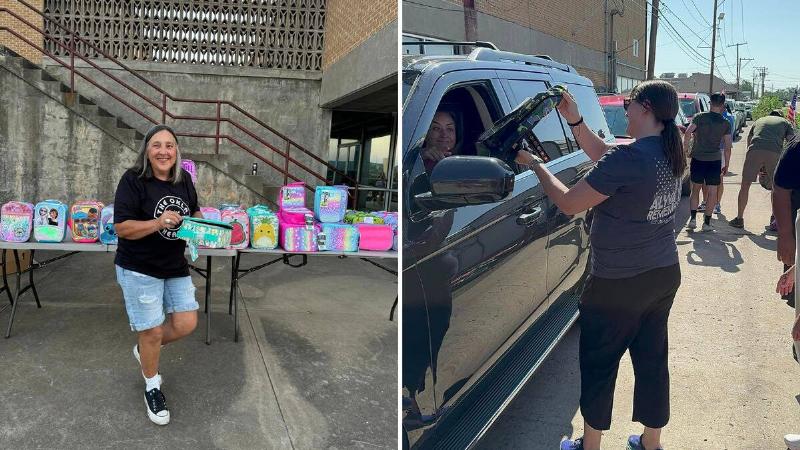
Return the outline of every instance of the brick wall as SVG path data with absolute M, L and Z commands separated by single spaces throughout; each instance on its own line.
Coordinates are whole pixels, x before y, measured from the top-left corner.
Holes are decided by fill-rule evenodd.
M 625 0 L 625 9 L 623 17 L 615 16 L 614 22 L 614 34 L 617 41 L 618 54 L 617 54 L 619 62 L 642 67 L 646 67 L 646 46 L 648 39 L 646 23 L 646 17 L 644 0 Z M 638 57 L 633 57 L 633 39 L 639 40 L 639 48 Z
M 326 7 L 326 16 L 323 58 L 323 70 L 329 67 L 376 32 L 392 21 L 397 19 L 398 0 L 328 0 Z
M 480 13 L 488 14 L 550 35 L 574 43 L 602 52 L 606 51 L 605 37 L 605 0 L 475 0 L 475 9 Z M 615 37 L 618 42 L 618 50 L 624 50 L 619 53 L 620 62 L 644 67 L 646 58 L 645 33 L 646 18 L 644 0 L 624 0 L 624 16 L 615 16 Z M 633 57 L 632 39 L 639 39 L 639 57 Z M 444 0 L 462 8 L 463 0 Z M 479 28 L 478 32 L 479 38 L 482 34 Z
M 37 64 L 41 62 L 42 54 L 24 42 L 7 32 L 0 32 L 0 45 L 4 46 L 9 48 L 18 54 Z M 34 31 L 28 26 L 13 18 L 8 13 L 0 13 L 0 27 L 7 27 L 22 35 L 27 39 L 42 46 L 42 35 Z M 24 7 L 16 1 L 2 0 L 0 4 L 7 7 L 26 20 L 42 30 L 43 26 L 42 18 L 30 10 Z M 29 3 L 36 8 L 42 10 L 44 0 L 29 0 Z

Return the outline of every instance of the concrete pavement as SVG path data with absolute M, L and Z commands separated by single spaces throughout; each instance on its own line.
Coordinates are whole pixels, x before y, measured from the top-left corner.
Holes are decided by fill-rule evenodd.
M 23 296 L 10 340 L 0 338 L 0 448 L 148 448 L 226 448 L 293 449 L 397 448 L 397 326 L 387 318 L 397 290 L 396 277 L 360 260 L 310 256 L 307 266 L 296 270 L 279 263 L 247 276 L 240 283 L 244 300 L 240 308 L 241 330 L 240 343 L 233 343 L 232 317 L 227 314 L 230 268 L 218 257 L 214 272 L 213 345 L 204 345 L 205 315 L 200 311 L 198 329 L 189 337 L 164 348 L 160 369 L 172 420 L 167 427 L 158 427 L 147 420 L 143 398 L 143 381 L 131 350 L 136 336 L 130 331 L 113 267 L 113 255 L 79 254 L 37 271 L 37 288 L 44 308 L 37 310 L 30 293 Z M 5 328 L 10 312 L 4 292 L 0 298 L 0 322 Z M 266 260 L 263 256 L 243 256 L 242 269 Z M 198 301 L 202 298 L 204 280 L 194 275 Z
M 782 437 L 785 433 L 800 432 L 800 366 L 792 359 L 790 331 L 794 312 L 774 291 L 782 266 L 775 256 L 776 237 L 764 231 L 771 212 L 769 193 L 757 184 L 752 185 L 743 231 L 728 226 L 727 221 L 735 216 L 748 128 L 744 128 L 741 141 L 734 144 L 730 175 L 726 176 L 721 218 L 714 221 L 716 231 L 709 233 L 688 233 L 682 228 L 688 220 L 688 198 L 683 200 L 679 222 L 682 226 L 677 238 L 683 276 L 680 290 L 673 306 L 670 322 L 671 419 L 663 434 L 662 442 L 667 449 L 735 449 L 747 450 L 784 448 Z M 491 428 L 479 445 L 481 449 L 556 449 L 562 435 L 577 437 L 582 434 L 583 422 L 579 409 L 578 329 L 577 325 L 567 335 L 539 371 Z M 616 386 L 612 427 L 604 436 L 603 449 L 624 449 L 628 434 L 641 433 L 641 426 L 631 422 L 634 373 L 627 353 L 621 363 Z

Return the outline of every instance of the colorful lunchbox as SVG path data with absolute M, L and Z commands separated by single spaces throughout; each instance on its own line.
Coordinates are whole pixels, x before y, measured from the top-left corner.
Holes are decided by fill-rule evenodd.
M 181 160 L 181 167 L 189 173 L 192 181 L 192 183 L 196 185 L 197 181 L 197 170 L 195 162 L 191 160 Z
M 269 249 L 274 249 L 278 246 L 279 232 L 279 220 L 277 215 L 267 207 L 263 205 L 256 205 L 247 209 L 247 213 L 250 221 L 250 244 L 252 248 Z
M 249 221 L 247 212 L 239 207 L 225 207 L 221 212 L 221 222 L 227 223 L 232 227 L 230 243 L 226 248 L 233 249 L 243 249 L 248 247 L 249 243 Z
M 46 200 L 36 204 L 34 209 L 35 213 L 33 228 L 34 238 L 39 242 L 59 243 L 64 240 L 66 232 L 67 214 L 67 205 L 57 200 Z
M 347 186 L 318 186 L 315 188 L 314 211 L 315 216 L 319 222 L 326 223 L 335 223 L 343 221 L 346 210 L 348 193 Z
M 101 210 L 100 227 L 100 242 L 107 245 L 117 245 L 118 241 L 114 223 L 114 208 L 112 204 L 106 206 Z
M 300 207 L 305 208 L 306 204 L 305 199 L 305 184 L 302 182 L 294 182 L 296 183 L 291 183 L 282 187 L 279 192 L 278 205 L 280 210 L 287 208 L 296 208 Z
M 220 221 L 190 217 L 184 217 L 180 227 L 177 232 L 177 237 L 186 241 L 190 251 L 190 255 L 193 261 L 198 258 L 197 248 L 202 246 L 204 248 L 226 248 L 230 246 L 233 228 L 230 224 Z
M 76 203 L 70 208 L 69 225 L 71 229 L 73 241 L 80 243 L 93 243 L 98 241 L 100 233 L 100 220 L 101 212 L 104 206 L 100 201 L 82 201 Z
M 204 219 L 214 220 L 217 221 L 221 221 L 221 213 L 219 209 L 211 207 L 200 207 L 200 211 Z
M 320 230 L 319 225 L 315 224 L 310 226 L 304 225 L 293 225 L 281 226 L 280 231 L 280 235 L 281 245 L 284 250 L 291 252 L 318 252 L 318 235 Z
M 2 205 L 0 208 L 0 238 L 5 241 L 10 242 L 26 242 L 29 240 L 33 224 L 34 206 L 32 203 L 12 201 Z
M 354 252 L 359 250 L 359 235 L 358 230 L 354 225 L 335 223 L 324 223 L 320 225 L 321 230 L 318 237 L 318 247 L 320 251 L 349 251 Z
M 355 225 L 359 233 L 359 249 L 373 251 L 387 251 L 391 249 L 394 244 L 394 232 L 391 225 L 366 224 L 363 223 Z
M 345 215 L 344 220 L 345 223 L 354 224 L 364 223 L 371 224 L 384 224 L 384 219 L 378 215 L 371 213 L 364 212 L 358 211 L 348 210 Z

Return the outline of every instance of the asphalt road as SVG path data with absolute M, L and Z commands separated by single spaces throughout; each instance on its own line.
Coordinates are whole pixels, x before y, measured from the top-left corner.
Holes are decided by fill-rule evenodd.
M 735 216 L 748 128 L 744 128 L 741 141 L 734 143 L 730 174 L 724 180 L 726 190 L 722 202 L 722 216 L 713 222 L 717 230 L 707 233 L 687 233 L 683 228 L 688 219 L 688 198 L 684 198 L 679 219 L 682 228 L 677 237 L 683 278 L 670 318 L 671 419 L 662 436 L 662 442 L 667 449 L 782 449 L 784 433 L 800 433 L 800 366 L 792 359 L 790 331 L 794 311 L 773 291 L 783 266 L 776 259 L 776 236 L 765 231 L 771 212 L 769 192 L 755 183 L 751 189 L 744 231 L 727 226 L 727 221 Z M 582 434 L 583 420 L 579 410 L 578 326 L 570 331 L 537 373 L 505 411 L 479 444 L 481 449 L 556 449 L 563 435 L 577 437 Z M 634 374 L 627 353 L 621 363 L 616 386 L 612 427 L 604 436 L 603 449 L 624 449 L 628 434 L 641 433 L 641 425 L 631 422 Z

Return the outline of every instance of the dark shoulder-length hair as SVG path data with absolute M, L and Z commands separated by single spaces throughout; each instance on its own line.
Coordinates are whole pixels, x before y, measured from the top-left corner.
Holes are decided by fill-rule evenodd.
M 181 182 L 183 177 L 182 163 L 181 155 L 176 134 L 172 128 L 164 124 L 158 124 L 149 129 L 144 137 L 140 146 L 140 151 L 134 165 L 131 169 L 139 178 L 146 179 L 151 179 L 154 177 L 151 165 L 149 161 L 147 149 L 150 141 L 155 134 L 165 130 L 171 133 L 176 143 L 176 161 L 170 172 L 169 179 L 173 184 L 177 184 Z

